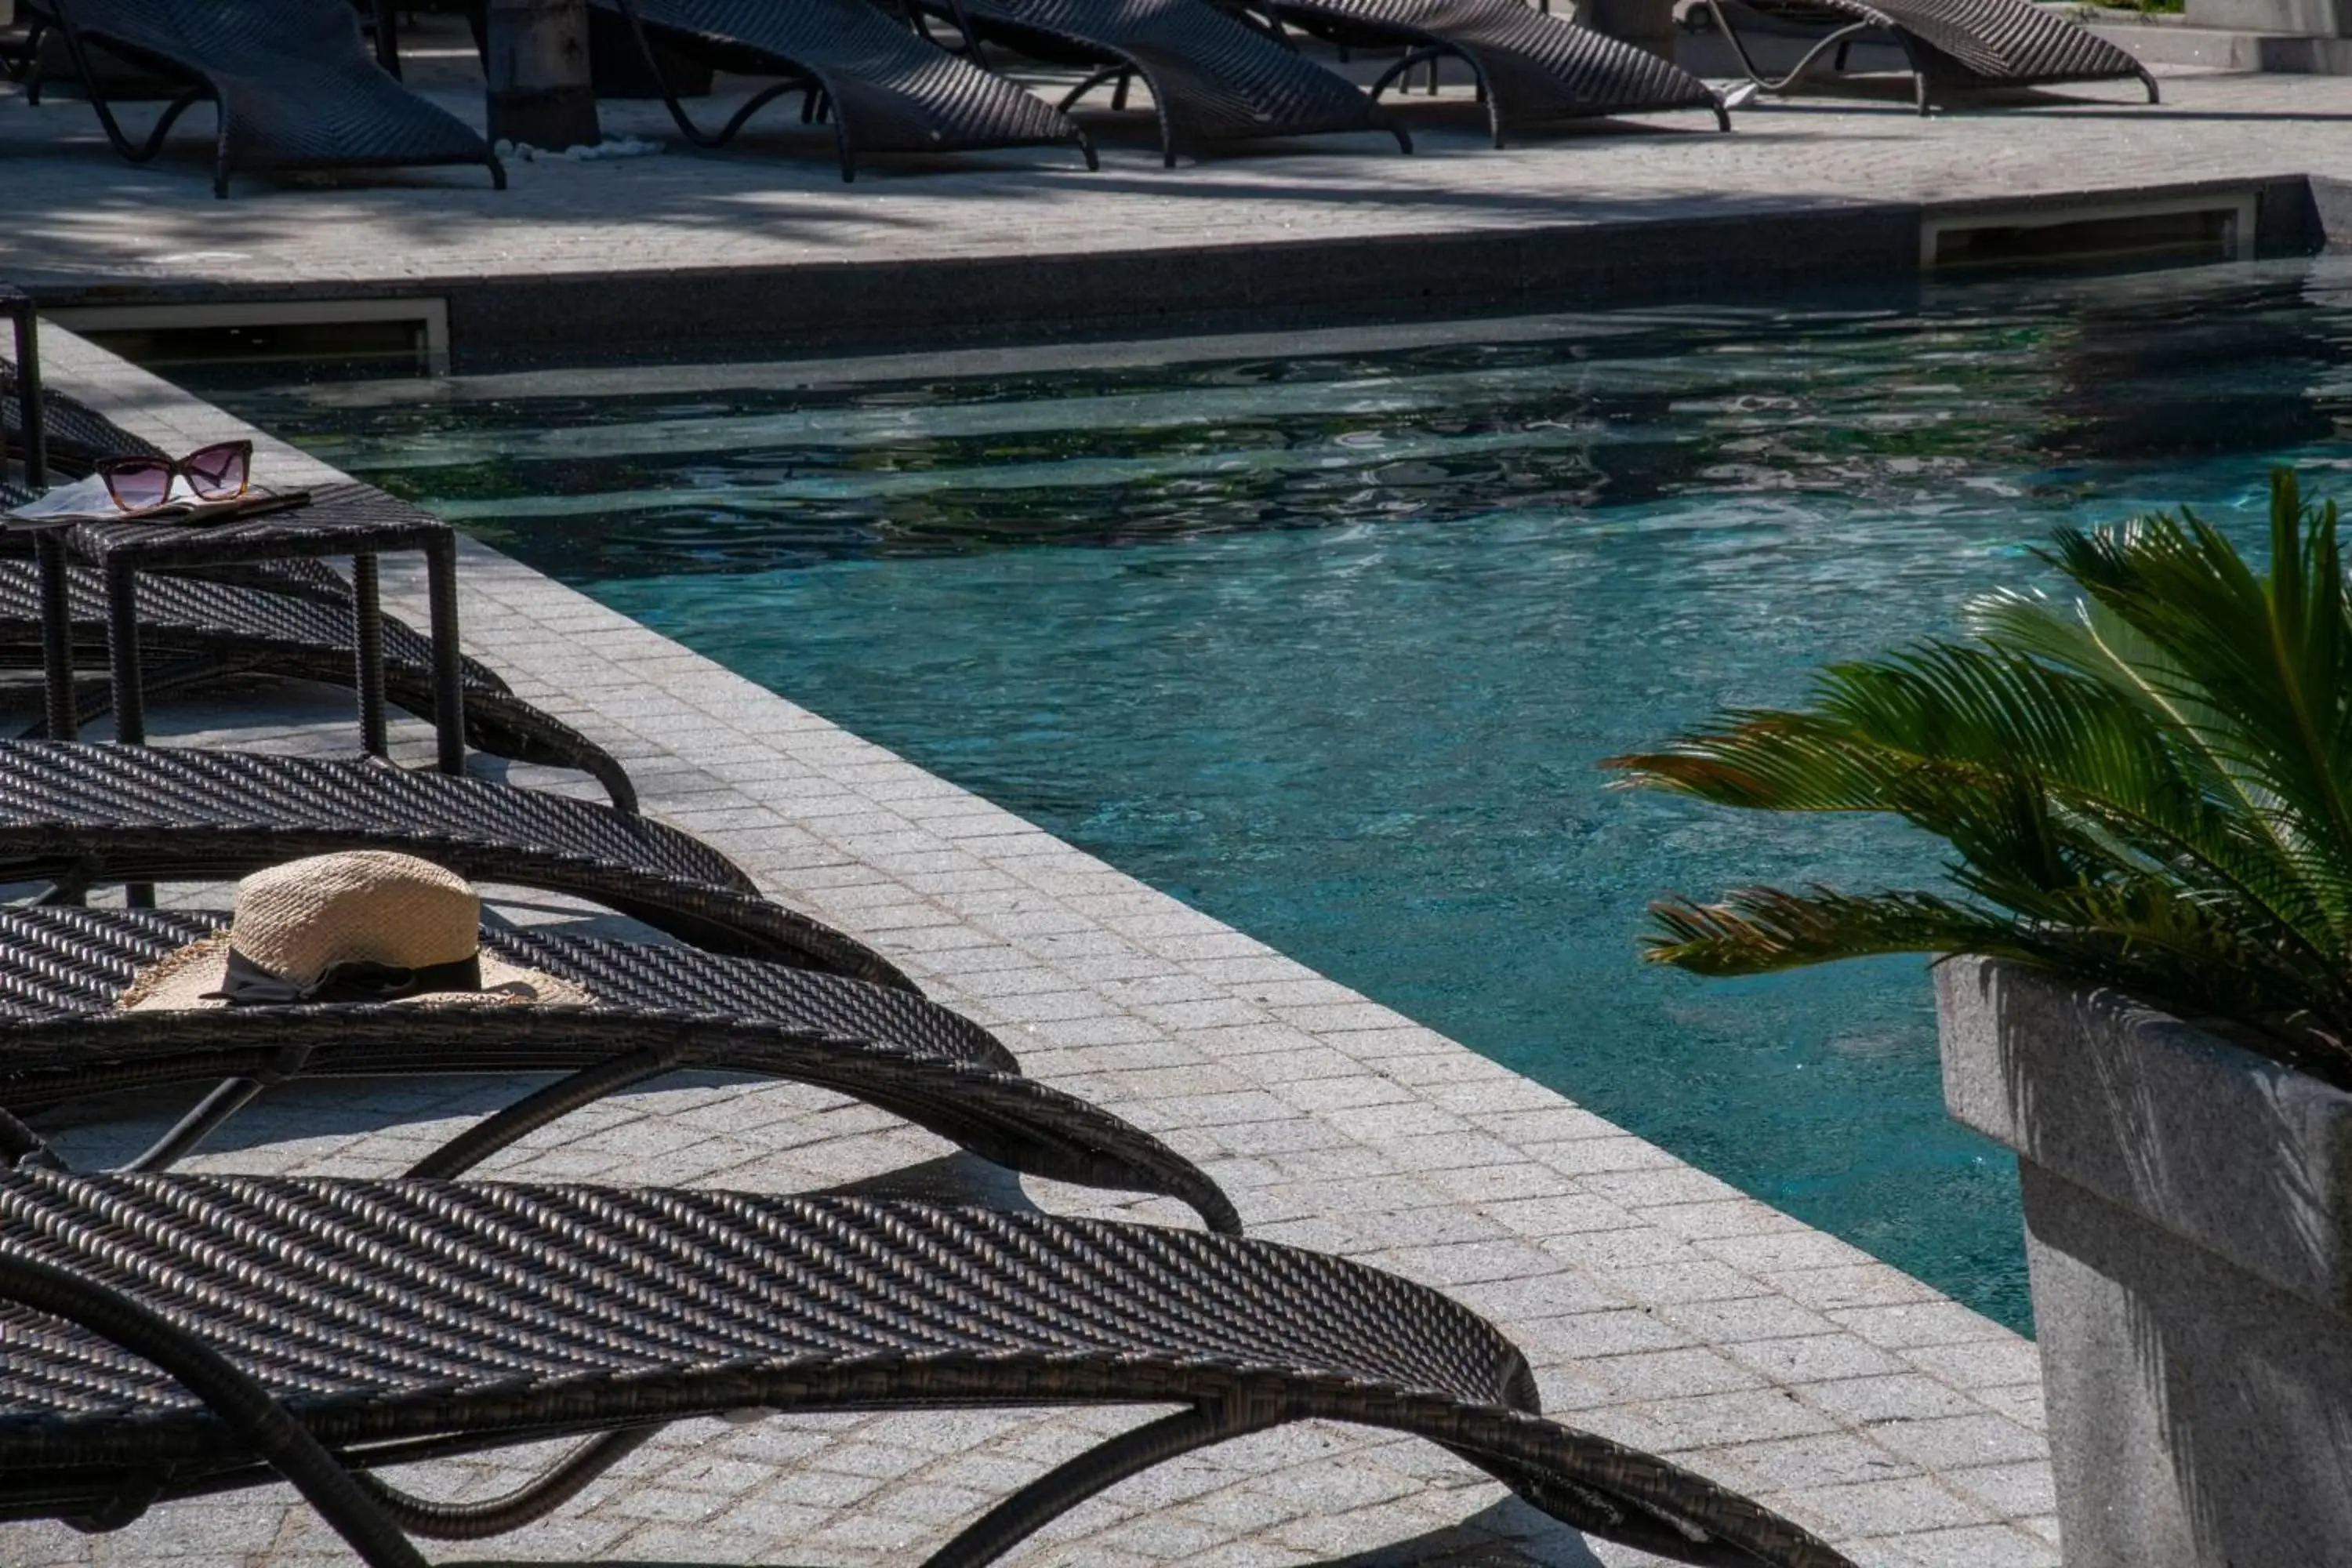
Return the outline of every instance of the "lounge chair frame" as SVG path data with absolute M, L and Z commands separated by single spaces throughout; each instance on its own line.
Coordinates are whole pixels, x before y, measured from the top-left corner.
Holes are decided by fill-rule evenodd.
M 619 14 L 669 115 L 681 134 L 695 147 L 714 150 L 729 144 L 757 113 L 777 99 L 798 91 L 803 97 L 801 119 L 803 125 L 825 121 L 833 126 L 842 179 L 850 184 L 856 178 L 857 153 L 849 120 L 838 110 L 828 70 L 775 54 L 749 41 L 736 40 L 721 47 L 700 37 L 688 37 L 689 45 L 701 52 L 730 56 L 758 69 L 787 68 L 784 78 L 751 96 L 714 132 L 696 123 L 667 77 L 635 0 L 604 0 Z M 1099 171 L 1099 157 L 1085 130 L 1070 123 L 1066 138 L 1077 147 L 1089 172 Z M 948 0 L 962 26 L 964 0 Z M 930 41 L 919 26 L 909 26 L 912 37 Z M 971 61 L 975 69 L 983 69 L 975 54 Z
M 86 1529 L 119 1526 L 156 1502 L 290 1479 L 370 1564 L 420 1565 L 404 1534 L 471 1540 L 549 1513 L 665 1424 L 729 1412 L 1180 1404 L 1187 1408 L 1115 1436 L 1023 1487 L 930 1556 L 931 1568 L 978 1568 L 1087 1498 L 1167 1458 L 1299 1419 L 1343 1420 L 1433 1440 L 1574 1528 L 1685 1562 L 1730 1568 L 1853 1568 L 1829 1545 L 1758 1506 L 1658 1459 L 1543 1419 L 1528 1364 L 1488 1323 L 1441 1296 L 1376 1269 L 1276 1245 L 1158 1227 L 872 1200 L 464 1183 L 66 1174 L 21 1165 L 0 1179 L 0 1291 L 15 1352 L 0 1387 L 0 1518 L 63 1517 Z M 576 1435 L 589 1440 L 531 1483 L 484 1503 L 451 1506 L 413 1499 L 370 1472 L 394 1464 Z M 58 1395 L 60 1385 L 103 1389 L 102 1405 Z
M 1386 132 L 1406 154 L 1414 151 L 1411 131 L 1347 81 L 1304 59 L 1276 21 L 1220 4 L 1212 4 L 1217 20 L 1207 21 L 1192 4 L 1178 7 L 1174 16 L 1124 9 L 1115 2 L 1087 9 L 1075 5 L 1026 5 L 1003 0 L 908 0 L 930 15 L 951 18 L 973 58 L 982 59 L 985 44 L 994 41 L 1048 62 L 1085 64 L 1092 68 L 1056 104 L 1066 113 L 1099 87 L 1112 86 L 1111 110 L 1125 110 L 1132 80 L 1140 74 L 1151 90 L 1164 167 L 1218 142 L 1301 135 Z M 1213 35 L 1219 26 L 1235 26 L 1293 58 L 1297 74 L 1289 80 L 1270 79 L 1261 63 L 1234 56 L 1233 44 Z M 1210 92 L 1195 93 L 1171 70 L 1188 70 L 1215 84 Z M 1246 121 L 1237 112 L 1255 100 L 1262 121 Z M 1296 105 L 1305 122 L 1286 122 L 1278 116 Z M 1362 109 L 1351 119 L 1338 111 L 1360 102 Z
M 220 127 L 215 139 L 213 184 L 215 198 L 226 199 L 234 168 L 386 168 L 436 163 L 481 163 L 489 170 L 494 189 L 504 191 L 508 176 L 493 148 L 482 142 L 478 157 L 418 156 L 395 154 L 340 156 L 330 160 L 293 159 L 233 160 L 230 115 L 218 86 L 205 68 L 100 29 L 87 29 L 74 16 L 75 0 L 30 0 L 41 19 L 59 31 L 75 71 L 107 138 L 118 153 L 135 165 L 145 164 L 159 153 L 173 125 L 186 110 L 208 100 L 219 106 Z M 132 65 L 190 85 L 169 102 L 142 142 L 131 136 L 121 125 L 89 56 L 95 47 Z M 40 102 L 40 84 L 36 74 L 26 97 L 31 104 Z M 353 44 L 363 47 L 354 16 Z
M 446 1142 L 408 1174 L 453 1178 L 534 1131 L 607 1098 L 683 1070 L 742 1073 L 828 1089 L 874 1105 L 1012 1170 L 1070 1183 L 1178 1198 L 1219 1232 L 1239 1233 L 1240 1217 L 1213 1181 L 1158 1139 L 1082 1100 L 1024 1078 L 1015 1058 L 991 1033 L 946 1008 L 891 988 L 748 960 L 538 931 L 485 930 L 484 946 L 514 963 L 581 984 L 595 1005 L 422 1009 L 393 1004 L 122 1011 L 114 1003 L 140 967 L 228 923 L 219 912 L 0 908 L 0 1106 L 20 1114 L 86 1096 L 178 1085 L 214 1087 L 125 1170 L 167 1170 L 268 1089 L 301 1079 L 404 1078 L 446 1073 L 560 1075 Z
M 1473 77 L 1477 100 L 1486 109 L 1491 143 L 1499 150 L 1522 131 L 1570 119 L 1703 109 L 1712 113 L 1719 132 L 1732 130 L 1723 97 L 1670 62 L 1568 21 L 1518 4 L 1497 6 L 1382 4 L 1380 0 L 1247 0 L 1275 26 L 1290 25 L 1346 47 L 1401 47 L 1404 54 L 1376 79 L 1370 90 L 1376 99 L 1401 82 L 1409 91 L 1413 72 L 1427 67 L 1431 92 L 1437 90 L 1439 66 L 1447 58 L 1461 60 Z
M 1899 19 L 1861 0 L 1805 0 L 1801 9 L 1830 13 L 1851 19 L 1827 23 L 1828 28 L 1790 68 L 1774 77 L 1757 62 L 1721 0 L 1703 0 L 1704 13 L 1731 49 L 1755 90 L 1772 95 L 1794 94 L 1811 77 L 1825 56 L 1831 58 L 1830 72 L 1843 74 L 1853 44 L 1874 36 L 1888 37 L 1903 52 L 1913 83 L 1915 110 L 1923 117 L 1932 113 L 1940 84 L 1979 88 L 2023 88 L 2084 80 L 2136 79 L 2144 86 L 2150 105 L 2161 102 L 2159 83 L 2145 65 L 2116 48 L 2121 67 L 2090 74 L 2061 68 L 1990 76 L 1981 75 L 1919 37 Z
M 162 692 L 247 675 L 353 686 L 357 623 L 353 585 L 321 561 L 298 558 L 247 566 L 205 565 L 192 573 L 150 573 L 141 584 L 140 637 L 163 658 L 145 668 L 144 691 Z M 68 565 L 55 538 L 37 537 L 33 569 L 0 558 L 0 665 L 63 670 L 86 655 L 102 668 L 111 653 L 102 584 L 91 572 Z M 467 745 L 510 760 L 579 769 L 597 779 L 616 808 L 635 812 L 638 797 L 625 768 L 611 753 L 564 722 L 515 696 L 495 670 L 462 656 L 458 667 Z M 104 455 L 164 455 L 77 401 L 52 390 L 39 395 L 44 416 L 27 421 L 16 369 L 0 361 L 0 446 L 11 429 L 42 444 L 42 459 L 86 469 Z M 380 616 L 385 698 L 421 718 L 433 715 L 437 700 L 431 643 L 395 617 Z M 109 682 L 83 683 L 71 708 L 51 708 L 32 734 L 68 740 L 113 704 Z M 62 641 L 44 615 L 44 578 L 62 585 L 72 614 Z M 0 481 L 0 507 L 32 499 Z M 31 335 L 19 331 L 19 358 L 28 352 L 38 353 Z M 0 540 L 0 552 L 22 545 L 21 535 Z
M 0 742 L 0 877 L 49 884 L 45 902 L 78 904 L 95 884 L 230 880 L 291 858 L 359 848 L 392 848 L 435 860 L 478 882 L 516 885 L 588 899 L 711 952 L 760 958 L 919 991 L 896 966 L 870 948 L 816 921 L 760 897 L 747 876 L 719 852 L 677 830 L 604 806 L 530 789 L 362 761 L 320 760 L 244 752 L 22 741 Z

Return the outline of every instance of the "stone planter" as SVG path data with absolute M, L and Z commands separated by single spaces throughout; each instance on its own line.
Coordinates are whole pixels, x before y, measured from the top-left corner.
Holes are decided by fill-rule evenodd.
M 1946 1099 L 1954 1116 L 2018 1152 L 2065 1564 L 2070 1568 L 2303 1568 L 2352 1563 L 2352 1098 L 2123 997 L 1973 959 L 1937 968 Z

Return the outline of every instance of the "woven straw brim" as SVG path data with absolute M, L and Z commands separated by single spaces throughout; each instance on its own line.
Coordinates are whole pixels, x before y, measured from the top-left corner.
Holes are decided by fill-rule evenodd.
M 175 950 L 141 971 L 115 1001 L 117 1011 L 191 1010 L 226 1008 L 227 1002 L 205 995 L 222 988 L 231 933 L 222 930 Z M 594 996 L 573 983 L 507 962 L 485 948 L 480 954 L 482 990 L 426 993 L 399 1000 L 402 1005 L 467 1006 L 535 1005 L 590 1005 Z

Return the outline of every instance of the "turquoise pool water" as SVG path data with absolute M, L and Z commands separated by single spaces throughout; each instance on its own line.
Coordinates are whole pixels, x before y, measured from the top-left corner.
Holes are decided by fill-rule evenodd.
M 722 365 L 415 384 L 243 386 L 226 399 L 333 462 L 435 508 L 568 583 L 1068 838 L 2016 1326 L 2028 1327 L 2012 1163 L 1942 1113 L 1924 966 L 1900 960 L 1747 983 L 1702 983 L 1634 960 L 1645 900 L 1745 881 L 1909 882 L 1938 874 L 1926 845 L 1872 824 L 1752 819 L 1606 789 L 1597 758 L 1662 738 L 1720 705 L 1793 699 L 1811 666 L 1944 627 L 1966 595 L 2041 575 L 2027 548 L 2050 529 L 2184 500 L 2251 531 L 2265 462 L 2352 462 L 2352 272 L 2301 265 L 1944 291 L 1900 310 L 1696 310 L 1137 350 L 1081 365 L 1064 354 L 792 371 Z

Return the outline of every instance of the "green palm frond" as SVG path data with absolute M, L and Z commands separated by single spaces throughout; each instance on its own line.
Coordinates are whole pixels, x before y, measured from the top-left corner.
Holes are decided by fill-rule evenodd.
M 2123 987 L 2178 1012 L 2231 1022 L 2278 1058 L 2352 1086 L 2352 614 L 2333 506 L 2305 507 L 2292 473 L 2273 476 L 2270 567 L 2258 573 L 2215 530 L 2184 510 L 2097 532 L 2061 531 L 2042 555 L 2081 593 L 2074 605 L 2011 591 L 1983 596 L 1967 608 L 1968 642 L 1929 642 L 1878 659 L 1826 668 L 1802 709 L 1733 710 L 1661 751 L 1610 759 L 1631 783 L 1749 809 L 1891 814 L 1944 839 L 1958 894 L 1742 889 L 1716 903 L 1656 904 L 1645 956 L 1707 974 L 1748 973 L 1891 952 L 1987 954 Z

